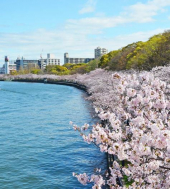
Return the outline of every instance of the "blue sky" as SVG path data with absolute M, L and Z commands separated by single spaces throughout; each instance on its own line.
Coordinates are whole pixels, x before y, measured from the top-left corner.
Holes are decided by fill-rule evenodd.
M 138 41 L 145 41 L 150 37 L 155 34 L 161 33 L 165 30 L 170 29 L 170 0 L 87 0 L 0 0 L 0 65 L 2 65 L 4 60 L 4 56 L 8 55 L 11 60 L 15 60 L 18 56 L 28 59 L 39 59 L 41 53 L 45 59 L 47 53 L 52 53 L 63 62 L 63 54 L 67 51 L 71 57 L 94 57 L 94 49 L 98 46 L 106 48 L 110 51 L 118 49 L 130 43 Z

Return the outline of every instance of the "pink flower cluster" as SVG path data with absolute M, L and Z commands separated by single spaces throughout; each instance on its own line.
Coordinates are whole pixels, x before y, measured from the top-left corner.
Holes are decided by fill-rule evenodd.
M 84 185 L 87 185 L 87 183 L 93 182 L 94 184 L 92 188 L 93 189 L 102 189 L 102 186 L 105 185 L 105 182 L 102 176 L 100 175 L 94 175 L 94 174 L 89 178 L 86 173 L 80 174 L 79 175 L 75 173 L 73 173 L 73 176 L 77 178 L 80 183 Z
M 117 156 L 118 160 L 114 162 L 112 167 L 110 167 L 110 178 L 105 182 L 101 175 L 98 175 L 91 177 L 99 179 L 89 179 L 88 182 L 94 182 L 94 188 L 101 188 L 103 184 L 107 183 L 110 188 L 130 188 L 166 189 L 170 188 L 170 104 L 169 97 L 165 94 L 169 94 L 169 86 L 158 78 L 155 78 L 153 74 L 149 72 L 143 72 L 138 74 L 114 73 L 108 78 L 102 78 L 102 82 L 109 85 L 102 88 L 101 84 L 96 87 L 93 85 L 90 89 L 95 106 L 101 103 L 102 105 L 95 108 L 101 120 L 106 122 L 105 126 L 98 124 L 94 125 L 91 133 L 87 135 L 83 134 L 82 135 L 85 141 L 89 143 L 93 142 L 97 144 L 102 152 L 106 152 Z M 126 175 L 131 183 L 128 187 L 118 185 L 117 178 L 124 178 Z M 104 94 L 103 97 L 96 100 L 98 96 Z M 125 162 L 126 166 L 121 165 L 121 161 Z M 113 101 L 110 104 L 110 99 Z

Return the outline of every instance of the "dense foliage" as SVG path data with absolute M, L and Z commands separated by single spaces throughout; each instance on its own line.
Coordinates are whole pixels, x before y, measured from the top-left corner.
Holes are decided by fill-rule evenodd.
M 47 65 L 44 71 L 45 73 L 49 74 L 64 75 L 68 75 L 69 73 L 69 71 L 66 67 L 58 65 Z
M 145 42 L 140 41 L 135 43 L 130 44 L 117 51 L 111 51 L 111 52 L 107 54 L 102 56 L 99 63 L 99 67 L 103 68 L 106 67 L 110 70 L 125 70 L 129 69 L 144 70 L 151 70 L 153 67 L 158 66 L 164 66 L 169 64 L 170 62 L 170 31 L 168 30 L 161 34 L 155 35 Z

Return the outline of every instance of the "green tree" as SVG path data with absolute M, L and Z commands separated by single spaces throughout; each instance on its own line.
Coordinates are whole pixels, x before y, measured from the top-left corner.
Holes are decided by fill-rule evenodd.
M 100 61 L 98 65 L 100 66 L 98 67 L 104 68 L 108 66 L 111 60 L 119 54 L 120 50 L 116 50 L 112 51 L 107 54 L 103 55 L 100 59 Z
M 69 71 L 66 67 L 58 65 L 47 65 L 45 69 L 45 72 L 51 74 L 64 75 L 68 75 L 69 73 Z
M 42 73 L 42 70 L 40 69 L 32 69 L 31 72 L 33 74 L 38 74 Z
M 106 54 L 102 56 L 100 60 L 99 67 L 103 68 L 106 67 L 109 60 L 109 58 L 108 54 Z
M 88 63 L 87 62 L 86 71 L 89 72 L 96 69 L 97 67 L 98 69 L 98 65 L 100 61 L 99 59 L 95 59 L 93 60 Z

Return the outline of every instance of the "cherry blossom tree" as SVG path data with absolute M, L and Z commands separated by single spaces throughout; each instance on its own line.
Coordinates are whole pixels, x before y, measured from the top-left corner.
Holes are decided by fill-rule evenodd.
M 111 76 L 107 78 L 100 74 L 101 79 L 98 80 L 102 83 L 106 85 L 102 87 L 98 82 L 96 89 L 94 84 L 89 90 L 92 94 L 91 100 L 92 98 L 96 107 L 96 112 L 98 113 L 101 120 L 106 121 L 104 126 L 100 124 L 94 125 L 91 133 L 87 135 L 83 134 L 83 128 L 74 128 L 81 132 L 84 140 L 89 143 L 96 143 L 102 152 L 106 152 L 117 156 L 117 159 L 110 168 L 110 178 L 106 181 L 110 188 L 125 188 L 125 186 L 119 186 L 116 179 L 121 177 L 124 182 L 126 177 L 131 184 L 126 188 L 163 188 L 167 189 L 170 188 L 170 111 L 170 103 L 168 95 L 170 90 L 170 85 L 162 81 L 158 78 L 155 78 L 153 74 L 149 72 L 144 72 L 135 74 L 121 73 L 115 73 Z M 99 178 L 94 184 L 94 188 L 101 188 L 105 183 L 101 178 L 103 179 L 101 175 L 92 175 L 90 180 L 88 178 L 87 182 L 93 182 L 93 177 Z M 110 103 L 110 98 L 114 103 Z M 97 107 L 97 105 L 101 104 L 98 109 Z M 76 176 L 79 181 L 79 175 Z M 98 98 L 101 94 L 102 98 Z M 109 74 L 108 72 L 105 76 Z

